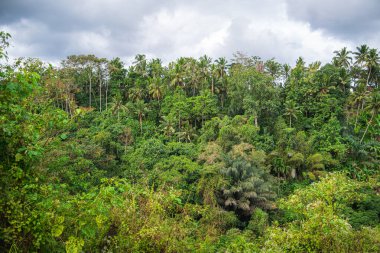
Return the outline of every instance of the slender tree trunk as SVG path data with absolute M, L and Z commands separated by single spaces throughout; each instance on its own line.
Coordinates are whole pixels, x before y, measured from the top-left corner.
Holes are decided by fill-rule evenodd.
M 363 134 L 362 138 L 361 138 L 360 142 L 361 144 L 368 130 L 369 126 L 372 122 L 374 115 L 374 111 L 372 111 L 372 114 L 370 119 L 368 123 L 367 122 L 367 126 L 364 133 Z
M 360 103 L 358 103 L 356 115 L 355 123 L 354 128 L 356 128 L 358 120 L 358 118 L 360 107 Z
M 290 122 L 290 129 L 292 125 L 291 117 L 292 119 L 291 115 L 289 118 Z
M 71 119 L 73 117 L 72 108 L 73 107 L 72 104 L 72 99 L 71 101 L 70 97 L 71 99 L 70 94 L 68 94 L 68 111 Z
M 108 108 L 108 81 L 106 81 L 106 92 L 105 90 L 106 96 L 105 98 L 106 102 L 105 100 L 106 104 L 106 111 Z
M 258 127 L 258 119 L 256 115 L 254 119 L 255 125 L 255 127 Z
M 211 81 L 211 92 L 213 96 L 214 93 L 214 79 L 212 76 Z
M 90 81 L 89 88 L 89 107 L 93 106 L 92 105 L 91 102 L 91 98 L 92 86 L 92 82 L 91 78 L 92 80 L 90 73 L 89 75 L 89 83 Z
M 101 80 L 99 80 L 99 100 L 100 106 L 99 107 L 100 113 L 102 110 L 102 92 L 101 88 L 102 84 Z
M 366 83 L 366 86 L 368 86 L 371 73 L 372 68 L 370 67 L 369 68 L 369 69 L 368 73 L 369 71 Z
M 98 101 L 96 99 L 96 95 L 94 91 L 93 90 L 92 95 L 95 99 L 94 102 L 95 100 L 95 107 L 99 106 L 98 105 Z
M 141 136 L 142 134 L 142 114 L 139 114 L 139 118 L 140 130 Z

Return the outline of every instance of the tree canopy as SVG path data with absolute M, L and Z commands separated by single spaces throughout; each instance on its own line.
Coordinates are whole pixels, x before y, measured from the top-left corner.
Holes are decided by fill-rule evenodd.
M 90 55 L 70 55 L 57 67 L 38 59 L 22 58 L 11 61 L 7 58 L 10 34 L 0 31 L 0 251 L 9 252 L 380 252 L 380 173 L 380 59 L 378 49 L 362 45 L 351 51 L 345 48 L 335 51 L 330 63 L 315 62 L 308 64 L 300 57 L 294 66 L 237 52 L 231 60 L 224 58 L 212 59 L 206 55 L 199 58 L 183 57 L 164 65 L 160 59 L 149 59 L 143 54 L 136 55 L 133 65 L 126 66 L 120 58 L 108 59 Z

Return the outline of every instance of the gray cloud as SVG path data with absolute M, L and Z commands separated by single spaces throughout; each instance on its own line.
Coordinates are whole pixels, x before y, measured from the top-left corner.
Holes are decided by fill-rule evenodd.
M 58 61 L 71 54 L 87 54 L 92 53 L 102 57 L 112 58 L 118 56 L 128 61 L 139 53 L 144 53 L 151 57 L 158 57 L 167 62 L 182 56 L 190 56 L 197 57 L 206 54 L 214 58 L 221 56 L 229 58 L 238 50 L 251 55 L 258 55 L 265 59 L 275 57 L 282 62 L 294 63 L 298 56 L 303 56 L 309 61 L 318 60 L 329 61 L 333 51 L 344 46 L 355 46 L 358 40 L 349 36 L 360 32 L 361 42 L 375 44 L 380 41 L 380 36 L 370 32 L 372 28 L 377 26 L 379 19 L 374 11 L 378 5 L 376 1 L 368 0 L 367 15 L 357 11 L 359 1 L 350 1 L 342 7 L 342 11 L 331 11 L 337 4 L 333 1 L 320 1 L 316 4 L 308 1 L 294 0 L 270 0 L 266 1 L 252 0 L 233 1 L 201 0 L 183 1 L 165 0 L 161 1 L 149 0 L 112 0 L 108 1 L 98 0 L 68 0 L 64 1 L 34 0 L 2 0 L 0 4 L 0 29 L 9 31 L 13 37 L 13 47 L 8 51 L 12 57 L 24 56 L 41 58 L 52 61 Z M 366 26 L 356 23 L 358 19 L 362 19 Z M 344 12 L 348 14 L 343 17 L 336 15 Z
M 333 35 L 358 42 L 379 33 L 380 29 L 380 1 L 376 0 L 321 0 L 317 1 L 309 0 L 287 0 L 287 9 L 289 17 L 294 19 L 303 21 L 309 23 L 313 29 L 323 29 Z

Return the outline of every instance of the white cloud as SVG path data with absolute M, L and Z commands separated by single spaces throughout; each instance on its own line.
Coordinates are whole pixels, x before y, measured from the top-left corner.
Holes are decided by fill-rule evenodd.
M 71 36 L 72 37 L 71 42 L 72 42 L 69 46 L 69 51 L 74 51 L 90 53 L 99 54 L 103 54 L 109 50 L 110 44 L 111 39 L 110 32 L 105 29 L 101 29 L 103 30 L 97 32 L 95 31 L 81 31 L 72 33 Z
M 306 2 L 297 15 L 293 14 L 295 6 L 290 5 L 300 0 L 234 1 L 230 0 L 221 2 L 216 0 L 208 1 L 195 0 L 191 1 L 156 1 L 150 0 L 142 1 L 134 0 L 90 1 L 84 0 L 79 2 L 51 1 L 38 0 L 45 9 L 51 8 L 51 12 L 43 12 L 27 2 L 11 5 L 19 0 L 14 0 L 0 6 L 6 11 L 0 13 L 9 13 L 0 18 L 0 27 L 12 33 L 14 47 L 9 50 L 11 56 L 29 56 L 52 60 L 62 59 L 67 55 L 92 53 L 102 57 L 112 58 L 118 56 L 124 59 L 133 59 L 134 55 L 143 53 L 150 57 L 158 57 L 167 62 L 182 56 L 190 56 L 197 57 L 206 54 L 214 58 L 223 56 L 229 58 L 238 50 L 267 59 L 274 57 L 279 61 L 293 64 L 298 57 L 302 56 L 308 61 L 321 60 L 325 63 L 331 59 L 333 51 L 346 46 L 353 48 L 357 45 L 355 40 L 334 33 L 335 27 L 318 27 L 318 24 L 330 25 L 330 23 L 320 23 L 320 16 L 324 7 L 314 3 Z M 363 40 L 358 44 L 365 43 L 375 47 L 380 43 L 379 32 L 367 36 L 363 33 Z M 314 9 L 317 14 L 308 19 L 308 13 Z M 357 6 L 352 4 L 345 7 L 351 14 L 354 10 L 349 6 Z M 344 17 L 344 21 L 356 22 L 348 17 Z M 336 3 L 331 3 L 330 8 L 334 7 Z M 366 0 L 372 4 L 374 0 Z
M 164 60 L 170 60 L 182 56 L 191 56 L 196 57 L 204 54 L 213 55 L 216 50 L 224 45 L 224 41 L 228 35 L 228 29 L 230 25 L 229 20 L 215 15 L 203 15 L 195 9 L 184 9 L 180 8 L 173 11 L 165 9 L 152 15 L 144 17 L 143 21 L 140 25 L 140 34 L 141 44 L 139 44 L 140 50 L 164 58 Z

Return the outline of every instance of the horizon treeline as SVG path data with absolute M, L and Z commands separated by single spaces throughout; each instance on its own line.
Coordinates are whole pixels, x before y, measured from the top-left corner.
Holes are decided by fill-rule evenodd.
M 329 63 L 313 62 L 307 65 L 301 56 L 294 66 L 279 63 L 274 59 L 267 60 L 237 52 L 229 62 L 224 58 L 212 59 L 206 55 L 199 58 L 181 57 L 165 66 L 160 59 L 148 59 L 140 53 L 131 66 L 126 67 L 120 58 L 108 59 L 90 55 L 70 55 L 56 67 L 35 58 L 19 58 L 9 63 L 6 52 L 10 35 L 0 31 L 0 251 L 9 252 L 380 252 L 380 58 L 378 49 L 362 45 L 352 52 L 344 48 L 337 50 Z

